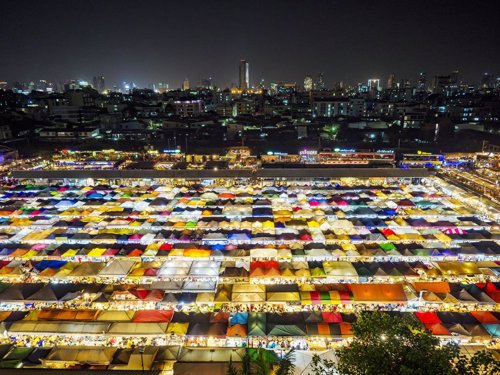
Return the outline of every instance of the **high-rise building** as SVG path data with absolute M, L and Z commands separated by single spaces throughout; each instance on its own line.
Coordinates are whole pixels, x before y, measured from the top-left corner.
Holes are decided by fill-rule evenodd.
M 304 84 L 303 82 L 304 90 L 308 92 L 309 92 L 313 90 L 313 79 L 310 75 L 306 75 L 304 79 Z
M 426 74 L 425 72 L 421 72 L 419 75 L 418 81 L 417 88 L 419 91 L 425 91 L 427 88 Z
M 249 86 L 249 63 L 245 60 L 240 60 L 239 69 L 239 86 L 240 90 L 248 90 Z
M 380 79 L 376 78 L 378 79 L 369 79 L 367 83 L 369 90 L 380 91 L 381 87 L 380 86 Z
M 450 73 L 450 83 L 453 84 L 458 84 L 459 82 L 459 72 L 460 71 L 456 70 Z
M 185 78 L 185 79 L 182 84 L 182 89 L 183 91 L 187 91 L 190 90 L 190 83 L 188 79 L 189 78 Z
M 201 79 L 200 84 L 202 88 L 209 89 L 209 90 L 213 89 L 213 84 L 212 77 L 208 77 L 208 78 Z
M 317 78 L 316 89 L 320 90 L 324 90 L 325 89 L 325 85 L 324 76 L 322 72 L 319 72 Z
M 105 89 L 105 83 L 104 76 L 94 76 L 93 79 L 93 88 L 99 92 L 100 93 L 102 93 Z
M 394 88 L 395 82 L 395 75 L 393 72 L 389 77 L 387 81 L 387 88 L 390 89 Z
M 493 81 L 494 83 L 493 75 L 490 73 L 486 73 L 488 72 L 484 73 L 481 82 L 481 87 L 484 88 L 491 88 L 494 86 Z

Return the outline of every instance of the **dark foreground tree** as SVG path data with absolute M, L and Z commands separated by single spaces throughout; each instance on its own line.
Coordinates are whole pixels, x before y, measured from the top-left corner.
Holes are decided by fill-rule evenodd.
M 293 349 L 289 351 L 280 358 L 276 354 L 274 351 L 261 348 L 254 349 L 247 349 L 243 358 L 240 366 L 235 366 L 230 359 L 226 374 L 229 375 L 292 375 L 295 368 L 294 362 L 295 354 Z
M 353 326 L 354 339 L 347 347 L 340 349 L 337 353 L 339 359 L 338 370 L 343 375 L 439 375 L 453 375 L 453 360 L 458 357 L 459 348 L 452 344 L 441 346 L 438 339 L 427 330 L 423 326 L 413 315 L 395 316 L 380 312 L 362 313 Z
M 457 375 L 500 375 L 500 362 L 493 357 L 492 353 L 484 350 L 474 354 L 473 356 L 469 357 L 463 356 L 465 355 L 460 355 L 456 362 L 455 366 Z
M 441 345 L 438 338 L 434 336 L 412 315 L 398 316 L 394 317 L 386 313 L 376 312 L 368 312 L 360 315 L 353 327 L 354 339 L 348 346 L 337 351 L 338 365 L 331 361 L 323 360 L 318 356 L 314 356 L 309 375 L 334 375 L 338 372 L 342 375 L 488 375 L 500 375 L 500 362 L 496 360 L 490 352 L 484 351 L 478 352 L 472 356 L 467 356 L 460 354 L 459 347 L 453 344 Z

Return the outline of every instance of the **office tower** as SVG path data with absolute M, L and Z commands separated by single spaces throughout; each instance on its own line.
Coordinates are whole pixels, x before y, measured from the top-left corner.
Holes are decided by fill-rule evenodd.
M 380 91 L 381 87 L 380 86 L 380 79 L 376 78 L 378 79 L 369 79 L 367 83 L 369 90 L 378 91 Z
M 324 76 L 322 72 L 319 72 L 317 78 L 317 85 L 316 89 L 320 90 L 324 90 L 325 88 Z
M 212 78 L 210 77 L 208 78 L 202 79 L 200 82 L 202 88 L 209 89 L 213 89 L 213 85 Z
M 427 87 L 425 86 L 427 85 L 426 78 L 426 74 L 425 72 L 421 72 L 419 75 L 418 81 L 417 88 L 419 91 L 425 91 Z
M 494 86 L 493 83 L 493 77 L 491 73 L 486 73 L 488 72 L 484 73 L 481 82 L 481 87 L 484 88 L 491 88 Z
M 460 71 L 456 70 L 450 73 L 450 83 L 453 84 L 458 84 L 459 82 L 459 72 Z
M 240 60 L 239 69 L 239 86 L 240 90 L 247 90 L 249 87 L 249 63 L 245 60 Z
M 310 75 L 306 75 L 304 79 L 304 84 L 303 82 L 304 90 L 308 92 L 309 92 L 313 90 L 313 80 L 311 76 Z
M 102 93 L 105 89 L 105 85 L 104 76 L 94 76 L 93 79 L 93 88 L 99 92 L 100 93 Z
M 387 81 L 387 88 L 390 89 L 394 88 L 395 80 L 395 75 L 393 72 L 389 77 Z
M 190 90 L 190 83 L 188 79 L 189 78 L 185 78 L 185 79 L 182 84 L 182 89 L 183 91 L 187 91 Z

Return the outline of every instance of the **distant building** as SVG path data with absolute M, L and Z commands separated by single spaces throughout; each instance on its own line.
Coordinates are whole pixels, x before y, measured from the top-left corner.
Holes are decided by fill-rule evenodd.
M 212 78 L 210 77 L 208 78 L 202 79 L 200 83 L 202 88 L 205 88 L 211 90 L 214 88 Z
M 183 91 L 187 91 L 190 90 L 190 83 L 187 77 L 183 82 L 182 85 L 182 89 Z
M 349 115 L 349 98 L 314 98 L 312 102 L 312 113 L 313 117 L 330 117 L 345 116 Z
M 316 89 L 319 90 L 324 90 L 326 87 L 324 79 L 324 76 L 322 72 L 319 72 L 317 76 Z
M 105 83 L 104 76 L 94 76 L 93 79 L 93 88 L 99 92 L 99 93 L 103 93 L 105 90 Z
M 65 123 L 80 124 L 94 122 L 97 118 L 97 110 L 93 108 L 89 107 L 73 106 L 61 105 L 63 106 L 56 106 L 52 108 L 52 117 L 55 122 L 61 123 Z
M 390 74 L 390 75 L 387 82 L 387 88 L 390 89 L 394 88 L 395 82 L 395 74 Z
M 255 114 L 256 110 L 256 105 L 255 100 L 247 99 L 241 99 L 235 101 L 233 107 L 233 116 L 250 115 L 251 115 Z
M 313 89 L 314 84 L 313 81 L 312 77 L 310 75 L 306 75 L 308 76 L 305 76 L 303 85 L 304 87 L 304 91 L 309 92 L 311 92 Z
M 493 88 L 494 86 L 494 80 L 492 74 L 488 73 L 484 73 L 481 82 L 481 88 Z
M 250 87 L 249 82 L 249 63 L 245 60 L 241 60 L 239 66 L 239 87 L 242 91 L 246 90 Z
M 78 142 L 87 139 L 91 139 L 96 137 L 100 135 L 99 128 L 95 127 L 63 128 L 58 128 L 48 127 L 50 128 L 45 128 L 40 131 L 40 140 L 50 142 L 69 142 L 67 141 Z
M 177 116 L 184 117 L 191 117 L 199 115 L 204 112 L 204 101 L 196 99 L 194 100 L 190 99 L 188 100 L 178 100 L 174 101 L 175 112 Z

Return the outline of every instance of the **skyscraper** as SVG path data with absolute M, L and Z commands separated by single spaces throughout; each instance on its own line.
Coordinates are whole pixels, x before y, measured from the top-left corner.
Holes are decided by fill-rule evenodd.
M 324 76 L 322 72 L 320 72 L 319 74 L 318 72 L 317 80 L 316 89 L 320 90 L 324 90 L 325 88 Z
M 395 80 L 395 74 L 390 74 L 390 75 L 387 82 L 387 88 L 390 89 L 394 88 Z
M 303 82 L 304 90 L 308 92 L 309 92 L 313 90 L 313 80 L 311 76 L 310 75 L 306 75 L 304 79 L 304 84 Z
M 427 88 L 426 72 L 421 72 L 419 75 L 418 81 L 417 88 L 419 91 L 425 91 Z
M 187 91 L 190 90 L 190 83 L 188 79 L 189 78 L 185 78 L 185 79 L 182 84 L 182 89 L 183 91 Z
M 484 72 L 481 82 L 481 87 L 484 88 L 491 88 L 494 86 L 493 83 L 494 80 L 492 74 L 486 72 L 485 74 Z
M 105 89 L 105 85 L 104 76 L 94 76 L 93 79 L 93 88 L 99 92 L 100 93 L 102 93 Z
M 245 60 L 240 60 L 239 69 L 239 86 L 240 90 L 247 90 L 249 87 L 249 63 Z

